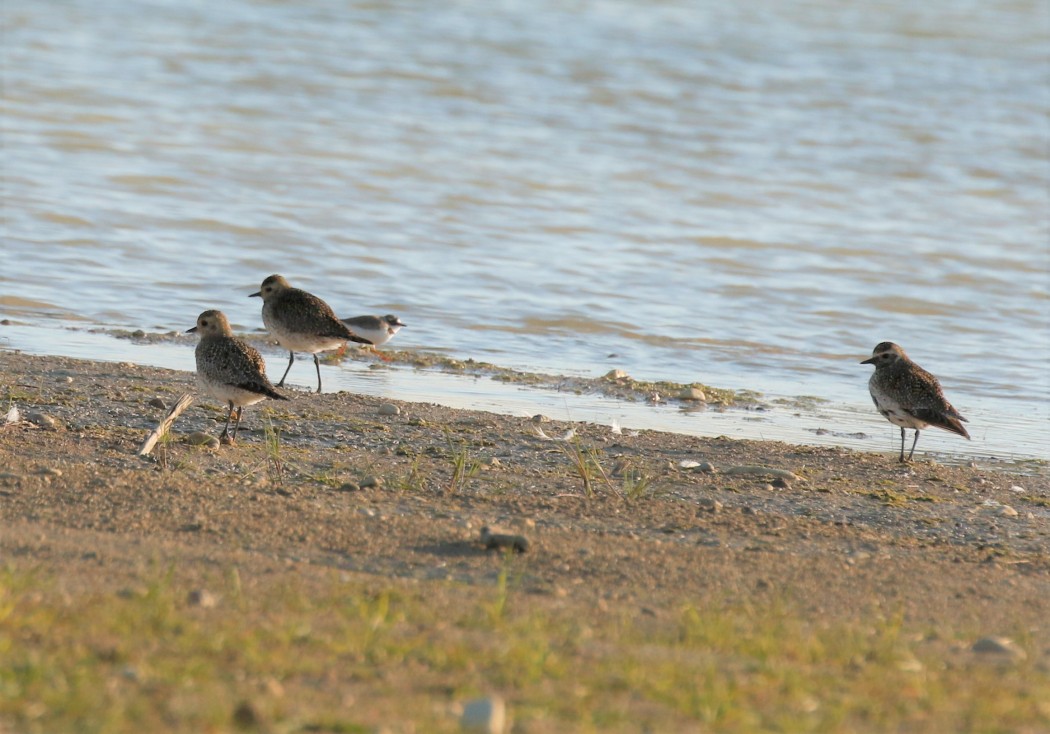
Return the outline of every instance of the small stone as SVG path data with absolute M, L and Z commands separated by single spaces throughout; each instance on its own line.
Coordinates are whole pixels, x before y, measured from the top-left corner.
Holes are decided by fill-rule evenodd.
M 531 422 L 535 424 L 539 424 L 546 423 L 550 422 L 550 418 L 542 414 L 536 414 L 531 418 Z
M 691 386 L 687 387 L 683 388 L 677 393 L 676 397 L 682 400 L 699 401 L 706 402 L 706 395 L 701 389 Z
M 191 606 L 195 606 L 203 608 L 214 608 L 217 604 L 217 598 L 209 591 L 205 589 L 196 589 L 189 592 L 187 596 L 187 603 Z
M 400 415 L 401 411 L 400 407 L 391 403 L 383 403 L 378 410 L 378 414 L 382 416 L 395 416 Z
M 904 654 L 897 660 L 896 665 L 898 669 L 904 672 L 915 673 L 920 673 L 924 671 L 924 665 L 916 658 L 912 655 L 908 654 Z
M 42 468 L 36 471 L 35 473 L 42 476 L 49 477 L 61 477 L 63 473 L 60 469 L 47 467 L 49 468 Z
M 72 376 L 64 376 L 56 378 L 56 382 L 60 384 L 70 384 L 74 381 Z
M 57 420 L 46 414 L 38 412 L 33 412 L 26 415 L 25 419 L 31 423 L 45 429 L 54 430 L 57 426 Z
M 770 483 L 774 488 L 781 489 L 790 489 L 791 485 L 784 477 L 777 477 Z
M 220 444 L 219 439 L 204 432 L 194 432 L 186 436 L 185 441 L 191 445 L 209 448 L 218 448 Z
M 972 652 L 984 655 L 995 656 L 1012 660 L 1023 660 L 1027 658 L 1025 651 L 1020 648 L 1009 638 L 997 636 L 989 636 L 980 639 L 975 642 L 971 648 Z
M 511 550 L 518 553 L 523 553 L 527 551 L 529 547 L 529 541 L 524 536 L 491 531 L 489 526 L 481 527 L 480 534 L 480 540 L 487 550 Z
M 337 491 L 344 492 L 353 492 L 360 491 L 361 487 L 357 483 L 353 482 L 345 482 L 338 487 L 337 486 Z
M 1017 510 L 1011 506 L 1007 505 L 1003 505 L 999 512 L 1000 515 L 1006 517 L 1017 517 L 1019 514 Z
M 678 465 L 681 469 L 689 470 L 697 468 L 701 466 L 700 462 L 695 461 L 691 460 L 681 460 Z
M 166 404 L 162 399 L 158 397 L 154 397 L 149 401 L 148 405 L 161 410 L 166 409 Z
M 360 489 L 377 488 L 381 488 L 383 485 L 383 479 L 379 476 L 370 475 L 364 478 L 360 483 Z
M 146 335 L 146 331 L 139 329 L 132 332 L 131 336 L 134 338 L 144 338 Z
M 712 463 L 704 461 L 697 468 L 697 470 L 703 473 L 708 473 L 713 474 L 717 472 L 716 467 Z
M 604 375 L 604 379 L 611 380 L 620 380 L 629 378 L 628 373 L 623 370 L 619 369 L 612 369 Z
M 481 466 L 485 468 L 490 470 L 495 469 L 502 467 L 502 463 L 499 458 L 495 457 L 487 457 L 481 461 Z
M 718 513 L 722 511 L 724 506 L 719 500 L 711 498 L 701 498 L 698 502 L 699 510 L 703 512 Z
M 253 705 L 247 701 L 242 701 L 233 712 L 233 723 L 237 728 L 247 730 L 254 730 L 259 728 L 262 722 L 258 713 Z
M 461 726 L 464 731 L 479 734 L 504 734 L 506 727 L 506 704 L 500 696 L 493 696 L 487 698 L 470 701 L 464 707 L 461 719 Z
M 1018 485 L 1014 485 L 1009 488 L 1009 491 L 1020 494 L 1022 494 L 1026 492 L 1025 488 Z
M 360 508 L 358 513 L 365 517 L 371 518 L 376 517 L 377 513 L 375 509 L 366 507 L 364 508 Z

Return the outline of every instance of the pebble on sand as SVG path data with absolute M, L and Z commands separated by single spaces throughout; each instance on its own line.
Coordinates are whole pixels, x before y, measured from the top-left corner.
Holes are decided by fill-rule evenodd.
M 724 506 L 719 500 L 711 498 L 702 498 L 698 500 L 699 512 L 718 513 L 722 511 Z
M 769 467 L 750 465 L 741 465 L 731 467 L 725 470 L 723 474 L 730 475 L 746 475 L 769 476 L 782 478 L 787 481 L 803 481 L 800 477 L 789 471 L 781 469 Z
M 165 403 L 162 399 L 158 397 L 154 397 L 149 401 L 148 406 L 156 408 L 163 410 L 167 407 Z
M 706 402 L 706 394 L 700 389 L 692 386 L 688 386 L 681 389 L 676 396 L 679 399 L 684 400 Z
M 378 414 L 382 416 L 395 416 L 400 415 L 401 411 L 400 407 L 391 403 L 383 403 L 378 410 Z
M 33 412 L 26 415 L 25 419 L 31 423 L 47 430 L 54 430 L 57 426 L 57 421 L 49 415 L 38 412 Z
M 461 718 L 461 726 L 464 731 L 479 734 L 503 734 L 506 730 L 506 704 L 500 696 L 491 696 L 487 698 L 472 700 L 465 705 Z
M 527 538 L 521 535 L 511 534 L 499 532 L 494 532 L 487 526 L 481 528 L 480 533 L 480 541 L 487 550 L 508 550 L 519 553 L 523 553 L 527 551 L 529 547 L 529 542 Z
M 1009 638 L 998 636 L 988 636 L 977 640 L 971 648 L 972 652 L 997 658 L 1018 661 L 1026 659 L 1028 654 Z
M 187 596 L 187 603 L 191 606 L 195 606 L 203 608 L 213 608 L 217 605 L 218 601 L 214 594 L 205 589 L 196 589 L 189 592 Z
M 383 479 L 379 476 L 368 476 L 361 480 L 359 487 L 362 489 L 375 488 L 381 488 L 383 485 Z
M 218 448 L 221 442 L 215 437 L 203 432 L 194 432 L 188 435 L 187 434 L 185 441 L 191 445 L 209 448 Z

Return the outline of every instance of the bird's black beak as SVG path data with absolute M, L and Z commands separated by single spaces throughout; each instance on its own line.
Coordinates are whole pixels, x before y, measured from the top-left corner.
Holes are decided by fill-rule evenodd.
M 194 326 L 186 331 L 186 333 L 192 333 L 197 332 L 197 326 Z
M 261 291 L 249 295 L 249 297 L 260 297 L 262 296 Z
M 873 364 L 875 361 L 875 357 L 872 357 L 867 359 L 860 362 L 860 364 Z

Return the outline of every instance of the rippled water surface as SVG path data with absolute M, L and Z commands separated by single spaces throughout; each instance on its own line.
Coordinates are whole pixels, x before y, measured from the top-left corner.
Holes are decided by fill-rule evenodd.
M 258 301 L 246 298 L 273 271 L 323 296 L 343 315 L 396 312 L 409 324 L 395 343 L 541 371 L 598 374 L 617 366 L 640 378 L 664 378 L 789 395 L 816 395 L 867 410 L 867 367 L 857 364 L 879 340 L 895 340 L 942 380 L 951 399 L 970 419 L 1032 455 L 1050 455 L 1050 157 L 1048 150 L 1050 9 L 1037 0 L 894 2 L 404 2 L 88 0 L 53 3 L 7 0 L 3 5 L 3 203 L 0 316 L 16 324 L 53 327 L 59 354 L 69 325 L 161 330 L 188 328 L 204 308 L 221 307 L 243 331 L 261 327 Z M 21 333 L 0 328 L 1 343 L 18 348 Z M 869 431 L 894 431 L 873 412 Z

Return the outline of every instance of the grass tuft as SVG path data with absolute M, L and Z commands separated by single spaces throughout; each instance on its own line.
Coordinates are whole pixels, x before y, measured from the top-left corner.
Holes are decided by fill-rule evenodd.
M 1009 665 L 983 664 L 964 651 L 981 630 L 939 626 L 935 634 L 909 626 L 902 615 L 860 610 L 855 620 L 814 619 L 808 607 L 785 596 L 766 601 L 712 601 L 651 615 L 597 613 L 581 617 L 576 606 L 553 604 L 543 595 L 513 593 L 519 560 L 505 557 L 491 589 L 451 582 L 430 584 L 350 576 L 336 569 L 312 579 L 261 577 L 243 586 L 236 568 L 217 573 L 208 583 L 220 601 L 213 607 L 192 606 L 187 594 L 202 581 L 184 582 L 175 567 L 143 569 L 125 593 L 85 588 L 31 571 L 0 568 L 0 730 L 35 732 L 63 731 L 166 732 L 229 731 L 236 717 L 273 731 L 370 731 L 382 726 L 433 732 L 458 732 L 459 721 L 447 706 L 489 689 L 511 691 L 515 718 L 524 728 L 563 731 L 636 731 L 641 720 L 654 731 L 716 730 L 724 732 L 775 731 L 1046 731 L 1050 722 L 1050 678 L 1036 655 Z M 1025 630 L 1002 630 L 1030 649 L 1036 644 Z

